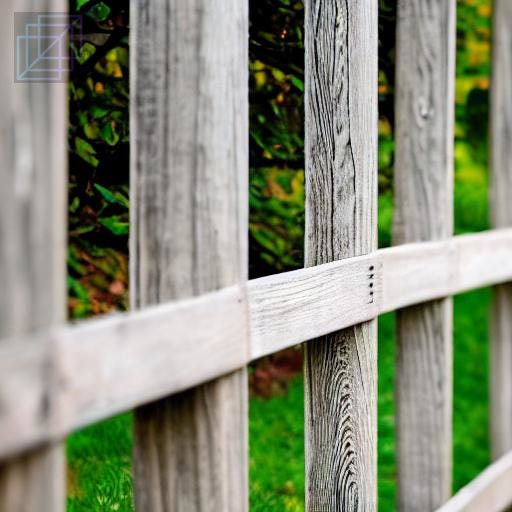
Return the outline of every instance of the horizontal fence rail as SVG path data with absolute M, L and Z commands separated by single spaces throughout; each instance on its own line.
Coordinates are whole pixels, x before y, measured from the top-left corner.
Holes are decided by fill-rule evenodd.
M 512 228 L 458 236 L 444 241 L 409 244 L 376 251 L 370 254 L 250 281 L 245 285 L 230 287 L 195 298 L 163 304 L 139 311 L 52 329 L 24 337 L 4 340 L 0 345 L 0 456 L 5 457 L 50 440 L 58 439 L 77 429 L 115 414 L 206 382 L 243 367 L 251 361 L 307 340 L 372 319 L 383 313 L 414 304 L 512 280 Z M 45 414 L 41 416 L 42 404 L 50 404 Z
M 512 450 L 489 466 L 472 481 L 460 490 L 449 500 L 435 512 L 503 512 L 510 509 L 508 508 L 512 502 Z

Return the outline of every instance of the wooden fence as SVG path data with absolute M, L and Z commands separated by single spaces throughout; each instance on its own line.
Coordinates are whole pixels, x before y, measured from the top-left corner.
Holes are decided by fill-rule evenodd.
M 381 313 L 398 310 L 397 422 L 399 511 L 501 511 L 512 503 L 512 300 L 512 243 L 512 143 L 512 3 L 496 0 L 492 94 L 492 231 L 452 237 L 453 106 L 455 37 L 455 0 L 400 0 L 397 47 L 395 241 L 399 246 L 377 251 L 377 1 L 307 0 L 305 24 L 306 126 L 306 269 L 247 281 L 248 181 L 248 2 L 237 0 L 132 0 L 131 19 L 131 216 L 131 287 L 134 312 L 65 326 L 66 90 L 63 84 L 14 84 L 6 72 L 0 82 L 0 338 L 0 511 L 58 512 L 64 510 L 65 474 L 62 440 L 72 431 L 125 410 L 135 409 L 134 471 L 136 508 L 147 512 L 182 511 L 242 512 L 248 509 L 247 364 L 260 357 L 305 341 L 306 509 L 313 512 L 376 511 L 377 383 L 376 318 Z M 451 500 L 452 294 L 496 284 L 492 318 L 492 444 L 495 463 Z M 1 0 L 0 62 L 12 64 L 11 11 L 65 11 L 64 0 Z

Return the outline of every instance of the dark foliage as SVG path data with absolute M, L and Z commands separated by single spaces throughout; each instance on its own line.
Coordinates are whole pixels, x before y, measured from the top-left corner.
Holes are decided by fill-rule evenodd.
M 69 271 L 70 315 L 75 318 L 107 312 L 113 309 L 125 309 L 127 304 L 127 265 L 129 161 L 128 19 L 128 2 L 118 1 L 77 0 L 71 7 L 74 13 L 82 14 L 83 38 L 81 47 L 76 41 L 72 47 L 76 60 L 71 77 L 69 94 L 70 110 L 69 148 L 70 168 L 69 199 Z

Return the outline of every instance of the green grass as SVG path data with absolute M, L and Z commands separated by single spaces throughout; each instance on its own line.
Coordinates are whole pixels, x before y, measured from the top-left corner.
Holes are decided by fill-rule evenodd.
M 488 314 L 490 298 L 490 291 L 486 289 L 457 296 L 454 301 L 454 401 L 453 424 L 453 490 L 455 491 L 473 479 L 490 461 L 488 437 Z M 379 509 L 386 512 L 394 510 L 396 490 L 393 391 L 395 349 L 394 344 L 394 314 L 386 314 L 379 319 L 379 396 L 378 404 L 379 454 L 378 474 L 379 478 Z
M 258 398 L 252 399 L 250 406 L 250 504 L 252 512 L 280 511 L 302 511 L 304 498 L 304 428 L 303 387 L 301 377 L 292 382 L 287 395 L 266 400 Z
M 303 512 L 304 489 L 303 432 L 303 402 L 302 379 L 297 377 L 291 384 L 287 394 L 266 400 L 253 398 L 250 405 L 250 499 L 252 512 Z M 489 290 L 482 290 L 455 297 L 454 355 L 454 489 L 458 489 L 469 481 L 489 463 L 488 432 L 487 378 L 488 368 L 487 318 L 490 296 Z M 131 415 L 124 415 L 87 429 L 72 436 L 68 444 L 70 494 L 68 508 L 71 512 L 102 511 L 132 511 L 131 446 Z M 394 511 L 395 490 L 393 385 L 394 373 L 394 322 L 392 313 L 379 318 L 379 504 L 382 511 Z
M 114 511 L 125 512 L 133 510 L 132 501 L 131 450 L 132 441 L 131 430 L 131 414 L 126 414 L 95 425 L 73 435 L 68 439 L 68 505 L 67 510 L 71 512 L 102 511 Z

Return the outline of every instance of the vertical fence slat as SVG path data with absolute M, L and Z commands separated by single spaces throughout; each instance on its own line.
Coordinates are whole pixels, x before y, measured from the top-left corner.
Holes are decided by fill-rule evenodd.
M 508 227 L 512 226 L 512 202 L 510 196 L 512 189 L 512 102 L 511 94 L 512 74 L 512 3 L 506 0 L 495 0 L 493 18 L 493 46 L 491 100 L 491 195 L 490 200 L 492 228 Z M 495 286 L 492 310 L 491 337 L 491 441 L 494 460 L 512 449 L 512 283 Z
M 241 282 L 247 278 L 248 98 L 248 2 L 237 0 L 149 0 L 132 2 L 132 172 L 131 177 L 132 207 L 131 281 L 133 306 L 137 308 L 167 300 L 184 298 Z M 246 369 L 218 380 L 139 409 L 135 415 L 134 467 L 136 504 L 140 511 L 211 511 L 242 512 L 248 508 L 247 385 Z
M 377 120 L 377 1 L 371 0 L 358 2 L 307 0 L 305 23 L 306 45 L 305 73 L 306 77 L 306 265 L 311 266 L 370 252 L 376 248 Z M 307 511 L 376 510 L 376 395 L 377 391 L 376 340 L 376 321 L 371 321 L 307 343 L 305 349 L 306 505 Z M 368 301 L 372 300 L 371 282 L 375 268 L 368 268 Z
M 402 243 L 441 239 L 452 236 L 453 227 L 453 138 L 455 31 L 455 0 L 400 0 L 398 7 L 396 101 L 395 223 L 394 243 Z M 419 511 L 434 510 L 448 498 L 451 492 L 452 412 L 452 298 L 407 308 L 397 313 L 397 365 L 396 372 L 398 479 L 398 506 L 400 511 Z
M 14 83 L 14 11 L 67 12 L 67 2 L 39 0 L 5 0 L 0 3 L 0 61 L 4 67 L 0 85 L 0 240 L 0 338 L 24 333 L 65 320 L 66 288 L 65 284 L 66 266 L 65 260 L 66 220 L 66 170 L 67 96 L 65 84 L 53 83 L 36 84 Z M 65 509 L 65 460 L 63 447 L 56 445 L 42 447 L 0 465 L 0 510 L 8 512 L 59 512 Z M 41 422 L 51 421 L 52 399 L 48 396 L 48 403 L 41 403 Z M 52 378 L 49 367 L 48 379 Z

